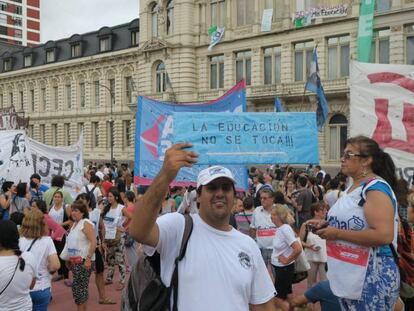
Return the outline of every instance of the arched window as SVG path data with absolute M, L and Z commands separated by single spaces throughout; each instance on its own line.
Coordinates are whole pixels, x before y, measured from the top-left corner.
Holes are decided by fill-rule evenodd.
M 174 0 L 169 0 L 166 7 L 167 9 L 167 21 L 166 25 L 167 29 L 167 35 L 169 35 L 173 34 L 174 30 Z
M 328 155 L 330 161 L 339 161 L 344 149 L 347 138 L 347 119 L 344 115 L 340 114 L 336 114 L 330 119 L 329 124 L 329 147 L 328 145 L 329 150 Z
M 167 73 L 163 62 L 160 62 L 156 67 L 156 92 L 159 93 L 165 92 L 166 88 Z
M 153 3 L 151 7 L 151 25 L 152 37 L 158 37 L 158 17 L 159 7 L 157 3 Z

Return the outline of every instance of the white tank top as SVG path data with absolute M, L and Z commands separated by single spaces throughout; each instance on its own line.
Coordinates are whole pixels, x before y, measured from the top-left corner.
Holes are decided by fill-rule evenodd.
M 356 244 L 344 241 L 337 240 L 335 241 L 327 241 L 328 267 L 328 276 L 332 292 L 338 297 L 353 299 L 360 299 L 364 283 L 369 259 L 377 250 L 373 248 L 361 246 Z M 361 199 L 362 185 L 348 193 L 348 191 L 352 184 L 343 194 L 329 211 L 328 216 L 329 225 L 340 229 L 349 230 L 367 230 L 368 224 L 364 212 L 364 207 L 358 205 Z M 396 206 L 394 206 L 394 236 L 393 243 L 396 249 L 397 243 L 398 215 Z M 391 188 L 384 180 L 376 179 L 369 182 L 364 189 L 363 195 L 366 200 L 365 190 L 378 182 L 387 184 Z M 395 195 L 392 192 L 393 197 L 396 203 Z
M 59 224 L 63 224 L 65 209 L 63 205 L 59 210 L 56 210 L 54 205 L 50 208 L 49 215 L 49 216 Z
M 82 230 L 83 230 L 84 224 L 87 223 L 93 225 L 89 219 L 81 219 L 76 225 L 72 227 L 68 235 L 66 240 L 68 253 L 69 257 L 75 257 L 79 256 L 83 258 L 87 257 L 90 245 L 90 242 Z M 95 261 L 95 252 L 90 260 Z

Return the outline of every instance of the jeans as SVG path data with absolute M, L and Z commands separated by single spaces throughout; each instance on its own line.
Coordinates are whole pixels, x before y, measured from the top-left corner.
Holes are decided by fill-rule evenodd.
M 43 290 L 34 291 L 30 292 L 31 300 L 32 298 L 33 307 L 32 311 L 47 311 L 48 309 L 48 305 L 50 301 L 51 295 L 51 289 L 50 287 Z

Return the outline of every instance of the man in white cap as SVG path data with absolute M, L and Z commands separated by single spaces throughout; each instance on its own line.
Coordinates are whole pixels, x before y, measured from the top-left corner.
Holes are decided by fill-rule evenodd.
M 228 223 L 235 196 L 234 177 L 229 169 L 219 166 L 212 166 L 200 172 L 197 182 L 197 200 L 200 205 L 199 214 L 191 214 L 193 221 L 193 230 L 189 240 L 185 257 L 179 263 L 179 271 L 178 310 L 183 311 L 193 310 L 202 311 L 219 310 L 223 311 L 238 310 L 275 310 L 274 302 L 275 290 L 256 243 L 249 237 L 232 228 Z M 182 167 L 190 167 L 197 162 L 197 154 L 185 149 L 192 145 L 183 143 L 172 146 L 167 150 L 162 168 L 150 187 L 140 200 L 132 218 L 130 233 L 137 241 L 146 245 L 145 251 L 149 256 L 158 250 L 161 260 L 161 278 L 166 287 L 170 285 L 175 259 L 178 255 L 184 230 L 185 219 L 181 213 L 171 213 L 158 218 L 158 213 L 167 188 Z

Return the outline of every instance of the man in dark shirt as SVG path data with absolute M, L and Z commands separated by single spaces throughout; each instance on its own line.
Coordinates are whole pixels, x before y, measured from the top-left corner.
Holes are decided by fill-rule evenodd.
M 307 220 L 311 218 L 311 214 L 310 209 L 312 202 L 312 194 L 311 190 L 306 187 L 308 182 L 307 178 L 304 176 L 299 176 L 297 182 L 298 193 L 292 201 L 293 203 L 293 207 L 298 210 L 299 219 L 298 223 L 299 227 Z

